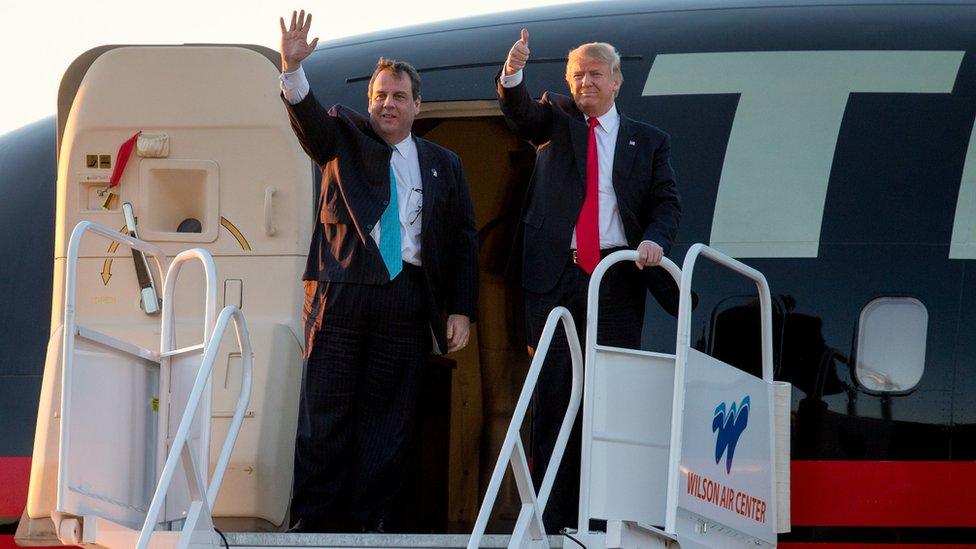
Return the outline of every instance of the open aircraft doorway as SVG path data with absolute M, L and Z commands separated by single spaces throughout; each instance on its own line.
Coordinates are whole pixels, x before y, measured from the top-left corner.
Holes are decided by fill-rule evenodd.
M 473 525 L 529 364 L 525 346 L 525 328 L 521 286 L 505 277 L 515 239 L 522 203 L 535 161 L 534 148 L 516 137 L 507 127 L 496 100 L 423 103 L 421 112 L 414 124 L 414 133 L 455 151 L 462 160 L 474 206 L 480 254 L 480 279 L 478 320 L 472 332 L 472 345 L 450 356 L 454 363 L 451 397 L 447 522 L 446 529 L 452 533 L 468 533 Z M 511 531 L 521 508 L 513 482 L 507 477 L 488 531 Z M 530 434 L 525 427 L 522 434 L 527 441 Z

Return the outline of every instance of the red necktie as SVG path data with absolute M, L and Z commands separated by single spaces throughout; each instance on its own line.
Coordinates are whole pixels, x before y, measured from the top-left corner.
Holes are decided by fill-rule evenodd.
M 584 201 L 576 225 L 576 238 L 578 265 L 590 275 L 600 261 L 599 230 L 599 166 L 595 128 L 600 124 L 596 117 L 590 117 L 589 122 L 589 130 L 587 154 L 586 187 Z

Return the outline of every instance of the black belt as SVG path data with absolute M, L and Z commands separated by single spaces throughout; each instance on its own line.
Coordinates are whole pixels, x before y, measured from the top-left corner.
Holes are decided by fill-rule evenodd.
M 623 250 L 629 250 L 630 248 L 623 246 L 619 246 L 617 247 L 606 248 L 600 250 L 600 255 L 601 259 L 602 259 L 615 252 Z M 571 249 L 569 259 L 570 263 L 579 265 L 578 257 L 578 253 L 577 249 Z

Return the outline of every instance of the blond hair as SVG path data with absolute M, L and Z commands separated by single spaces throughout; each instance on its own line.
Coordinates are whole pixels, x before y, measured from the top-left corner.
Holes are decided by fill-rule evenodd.
M 592 42 L 583 44 L 569 51 L 567 60 L 566 79 L 568 82 L 571 78 L 570 67 L 574 62 L 580 58 L 587 58 L 607 63 L 610 67 L 612 77 L 620 84 L 623 80 L 621 68 L 621 61 L 619 53 L 613 45 L 603 42 Z

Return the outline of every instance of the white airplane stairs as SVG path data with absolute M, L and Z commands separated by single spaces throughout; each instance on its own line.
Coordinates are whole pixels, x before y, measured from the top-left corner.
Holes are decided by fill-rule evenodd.
M 198 248 L 178 253 L 165 270 L 166 255 L 153 245 L 86 221 L 73 230 L 67 254 L 57 509 L 52 515 L 59 539 L 64 544 L 107 548 L 328 547 L 487 547 L 532 548 L 582 546 L 587 548 L 702 547 L 775 547 L 777 533 L 789 531 L 789 384 L 773 382 L 771 296 L 764 276 L 756 270 L 698 243 L 690 248 L 681 270 L 667 258 L 662 264 L 680 286 L 676 352 L 672 354 L 597 345 L 597 296 L 603 275 L 615 262 L 635 260 L 636 251 L 619 251 L 602 260 L 590 279 L 586 343 L 582 350 L 569 311 L 559 306 L 550 313 L 471 535 L 218 533 L 210 515 L 247 407 L 251 385 L 251 345 L 242 311 L 231 305 L 216 313 L 216 270 L 210 253 Z M 88 232 L 118 242 L 150 257 L 163 284 L 159 353 L 86 328 L 75 320 L 75 280 L 79 242 Z M 755 282 L 759 298 L 762 336 L 762 379 L 750 375 L 690 347 L 692 272 L 701 255 Z M 572 394 L 545 478 L 536 493 L 519 432 L 558 322 L 562 322 L 569 340 L 573 372 Z M 231 426 L 212 473 L 208 472 L 211 378 L 217 350 L 232 322 L 242 358 L 241 390 Z M 582 403 L 583 427 L 578 525 L 561 536 L 545 531 L 542 517 L 573 423 Z M 182 264 L 201 261 L 207 279 L 203 342 L 175 349 L 173 299 Z M 511 466 L 522 507 L 512 535 L 484 535 L 507 467 Z M 606 520 L 606 532 L 588 531 L 591 519 Z
M 58 464 L 57 508 L 52 515 L 58 537 L 63 544 L 123 548 L 189 548 L 220 547 L 221 538 L 214 528 L 211 513 L 247 408 L 251 387 L 252 349 L 244 316 L 236 306 L 227 306 L 217 314 L 217 283 L 215 261 L 207 251 L 197 248 L 178 253 L 165 270 L 167 258 L 159 247 L 85 220 L 77 225 L 72 233 L 67 254 L 62 353 L 62 382 L 60 448 Z M 81 238 L 90 233 L 120 243 L 151 258 L 163 287 L 159 353 L 85 327 L 75 319 L 76 279 Z M 240 394 L 231 424 L 212 475 L 208 472 L 209 457 L 211 378 L 218 349 L 232 323 L 241 355 L 242 372 Z M 180 271 L 185 263 L 195 260 L 201 262 L 207 279 L 203 343 L 175 348 L 174 298 Z
M 615 262 L 636 260 L 636 251 L 619 251 L 602 260 L 592 275 L 588 291 L 587 335 L 584 366 L 570 313 L 560 306 L 550 313 L 469 542 L 468 549 L 482 547 L 485 529 L 507 466 L 511 466 L 523 507 L 507 548 L 548 548 L 556 538 L 547 535 L 541 518 L 580 403 L 583 407 L 579 511 L 577 529 L 569 532 L 561 546 L 582 546 L 588 549 L 670 547 L 756 548 L 776 546 L 777 533 L 789 531 L 789 436 L 790 384 L 773 381 L 772 324 L 770 292 L 763 274 L 704 245 L 696 244 L 687 251 L 682 270 L 665 257 L 662 264 L 680 287 L 676 353 L 670 354 L 597 345 L 596 334 L 599 288 L 603 275 Z M 755 282 L 759 297 L 762 335 L 762 379 L 756 377 L 691 348 L 691 291 L 694 266 L 701 256 Z M 519 432 L 557 323 L 563 322 L 570 346 L 574 373 L 571 398 L 554 451 L 538 493 L 534 490 Z M 606 532 L 589 532 L 590 519 L 606 520 Z M 723 432 L 727 426 L 736 434 L 734 443 Z

